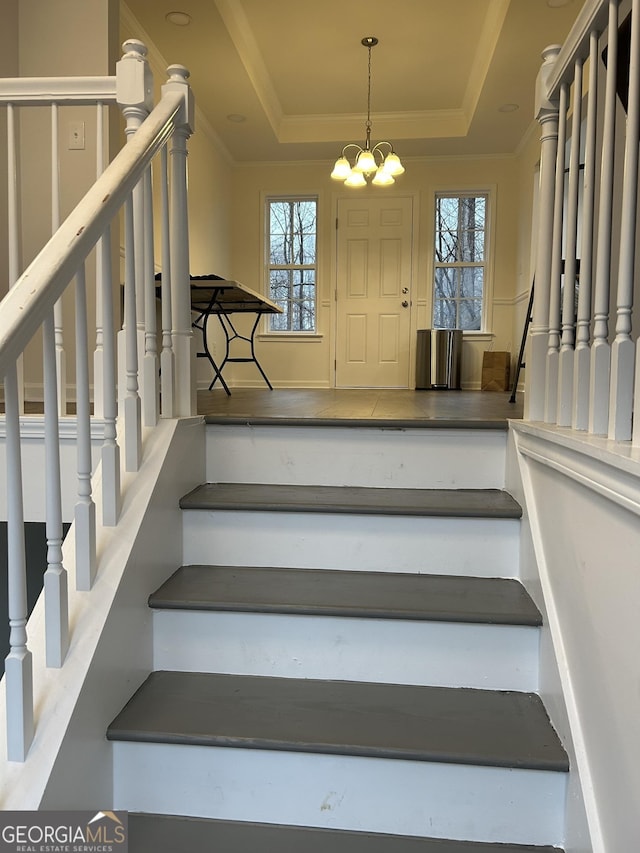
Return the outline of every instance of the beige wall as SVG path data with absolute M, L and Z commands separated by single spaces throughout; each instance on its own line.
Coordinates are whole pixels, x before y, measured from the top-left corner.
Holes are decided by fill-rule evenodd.
M 3 25 L 0 37 L 0 73 L 10 76 L 114 75 L 116 61 L 121 57 L 121 42 L 130 37 L 145 39 L 145 34 L 129 27 L 117 0 L 19 0 L 3 5 Z M 215 271 L 222 275 L 230 275 L 230 164 L 212 130 L 196 116 L 196 132 L 189 143 L 191 254 L 192 271 Z M 24 270 L 51 235 L 50 111 L 46 108 L 21 109 L 20 123 L 22 211 L 21 256 Z M 95 156 L 96 121 L 94 108 L 64 107 L 59 112 L 61 219 L 65 217 L 95 180 L 96 169 Z M 27 399 L 40 399 L 42 394 L 42 356 L 39 337 L 30 344 L 25 359 L 25 385 Z M 65 345 L 67 355 L 67 378 L 69 399 L 73 399 L 74 392 L 73 287 L 64 297 Z M 110 109 L 109 131 L 110 155 L 114 155 L 124 142 L 123 123 L 117 107 Z M 85 150 L 68 150 L 69 122 L 77 120 L 85 123 Z M 151 48 L 150 58 L 157 91 L 166 79 L 166 63 Z M 6 205 L 0 205 L 0 254 L 6 260 Z M 93 269 L 91 263 L 87 265 L 90 323 L 95 314 Z M 120 276 L 116 274 L 114 281 L 114 300 L 120 301 Z M 6 261 L 2 265 L 0 288 L 6 288 Z M 6 134 L 0 131 L 2 154 L 6 162 Z M 207 374 L 205 364 L 198 364 L 204 382 Z M 159 269 L 160 245 L 158 240 L 156 256 Z M 6 173 L 0 169 L 6 186 Z M 90 331 L 90 348 L 94 335 Z
M 117 55 L 117 0 L 19 0 L 18 66 L 19 76 L 65 76 L 114 74 Z M 20 137 L 22 216 L 22 268 L 26 267 L 52 234 L 50 145 L 51 133 L 50 109 L 44 107 L 20 109 Z M 60 215 L 63 220 L 94 181 L 96 173 L 96 117 L 94 108 L 64 107 L 59 110 L 60 182 Z M 39 340 L 35 339 L 25 354 L 25 390 L 27 398 L 39 398 L 42 393 L 42 358 Z M 71 291 L 64 296 L 65 349 L 67 354 L 67 381 L 72 399 L 75 373 L 74 364 L 73 295 Z M 83 121 L 85 126 L 85 150 L 68 150 L 69 121 Z M 94 277 L 90 263 L 87 270 L 89 317 L 95 316 Z
M 493 262 L 489 284 L 488 335 L 470 334 L 465 338 L 463 357 L 463 386 L 470 388 L 480 388 L 482 353 L 489 348 L 513 351 L 515 347 L 513 316 L 518 294 L 519 207 L 518 164 L 515 157 L 504 158 L 415 160 L 407 163 L 407 172 L 392 189 L 366 188 L 363 193 L 394 193 L 414 196 L 414 231 L 415 235 L 412 338 L 417 328 L 428 328 L 431 309 L 432 244 L 434 201 L 435 193 L 444 190 L 489 190 L 492 201 L 490 233 Z M 233 171 L 232 229 L 232 276 L 258 291 L 266 288 L 263 259 L 263 209 L 265 196 L 276 194 L 317 194 L 319 198 L 318 317 L 318 335 L 308 340 L 261 337 L 258 344 L 259 356 L 274 385 L 284 386 L 329 387 L 333 386 L 335 254 L 335 219 L 338 199 L 349 192 L 329 179 L 330 163 L 317 164 L 298 164 L 236 165 Z M 240 384 L 261 384 L 252 365 L 234 366 L 233 379 Z
M 196 100 L 195 131 L 188 143 L 190 252 L 191 272 L 196 275 L 214 272 L 220 275 L 230 275 L 230 219 L 229 214 L 231 187 L 231 161 L 226 151 L 200 112 Z M 144 42 L 148 49 L 148 59 L 154 78 L 154 100 L 159 100 L 161 87 L 167 80 L 166 70 L 169 63 L 159 52 L 146 33 L 125 5 L 120 4 L 119 45 L 128 39 L 134 38 Z M 156 265 L 160 269 L 161 250 L 160 241 L 156 239 Z M 188 67 L 188 56 L 180 60 Z M 159 220 L 157 215 L 155 219 L 156 233 Z
M 515 344 L 512 354 L 512 369 L 514 369 L 524 329 L 533 278 L 537 238 L 535 232 L 537 216 L 540 146 L 540 127 L 535 123 L 521 146 L 518 158 L 517 184 L 518 188 L 518 232 L 517 237 L 518 249 L 517 286 L 513 316 L 513 337 Z M 523 390 L 526 377 L 524 370 L 520 374 L 518 387 Z
M 2 26 L 0 26 L 0 77 L 18 77 L 18 0 L 3 0 L 2 9 Z M 7 174 L 4 165 L 7 161 L 6 128 L 6 111 L 3 107 L 0 111 L 0 163 L 4 164 L 0 171 L 0 224 L 0 299 L 4 296 L 8 288 L 7 204 L 3 201 L 7 198 Z
M 196 100 L 195 131 L 188 143 L 188 210 L 190 237 L 189 251 L 191 274 L 198 275 L 213 273 L 222 276 L 231 277 L 231 219 L 230 215 L 231 199 L 231 161 L 223 146 L 198 109 Z M 149 63 L 154 76 L 155 100 L 159 99 L 161 86 L 167 79 L 166 69 L 169 63 L 158 51 L 125 5 L 120 6 L 120 43 L 130 38 L 139 39 L 147 45 Z M 210 372 L 206 360 L 197 360 L 197 379 L 199 387 L 207 387 L 210 380 Z M 154 221 L 156 234 L 155 249 L 155 259 L 157 270 L 161 270 L 161 243 L 159 237 L 159 218 L 157 209 Z M 188 65 L 188 57 L 184 57 L 183 63 Z M 156 207 L 159 196 L 156 192 Z

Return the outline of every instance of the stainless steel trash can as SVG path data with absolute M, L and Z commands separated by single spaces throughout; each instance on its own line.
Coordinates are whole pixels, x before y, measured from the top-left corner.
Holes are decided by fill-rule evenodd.
M 416 390 L 439 389 L 460 389 L 462 341 L 462 330 L 436 329 L 427 329 L 417 331 L 416 366 L 416 375 L 415 384 Z

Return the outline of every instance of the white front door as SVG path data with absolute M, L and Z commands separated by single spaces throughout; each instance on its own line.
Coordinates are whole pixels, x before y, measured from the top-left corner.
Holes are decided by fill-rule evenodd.
M 408 388 L 409 378 L 412 236 L 413 202 L 411 197 L 384 197 L 379 198 L 345 199 L 338 201 L 337 263 L 336 387 Z

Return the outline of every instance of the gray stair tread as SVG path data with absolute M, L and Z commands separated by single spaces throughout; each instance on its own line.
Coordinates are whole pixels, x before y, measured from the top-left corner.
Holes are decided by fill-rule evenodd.
M 540 613 L 522 585 L 514 579 L 464 577 L 440 575 L 308 569 L 192 565 L 182 567 L 148 599 L 153 608 L 254 612 L 444 621 L 537 626 L 541 624 Z
M 235 483 L 208 483 L 199 486 L 181 499 L 180 506 L 185 509 L 310 512 L 453 517 L 520 518 L 522 509 L 509 494 L 497 489 L 417 489 L 282 485 Z
M 322 828 L 287 826 L 272 824 L 239 822 L 163 815 L 129 813 L 129 850 L 133 853 L 175 853 L 179 851 L 214 851 L 218 853 L 247 853 L 252 850 L 262 853 L 374 853 L 479 853 L 562 853 L 558 848 L 445 840 Z
M 567 758 L 537 694 L 457 688 L 448 688 L 219 674 L 157 671 L 152 673 L 109 727 L 108 739 L 297 751 L 563 771 L 567 769 Z

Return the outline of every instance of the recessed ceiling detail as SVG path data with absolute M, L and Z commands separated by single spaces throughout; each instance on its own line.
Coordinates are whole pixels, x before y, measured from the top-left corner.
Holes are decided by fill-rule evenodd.
M 481 156 L 514 153 L 533 122 L 535 81 L 545 46 L 563 42 L 580 9 L 581 3 L 550 7 L 559 0 L 394 0 L 391 16 L 387 0 L 324 0 L 320 4 L 293 0 L 186 0 L 179 13 L 191 19 L 191 26 L 166 26 L 171 7 L 157 0 L 125 0 L 130 19 L 139 21 L 139 31 L 126 34 L 151 41 L 168 65 L 177 61 L 187 66 L 198 107 L 235 161 L 335 160 L 337 147 L 360 137 L 366 114 L 366 87 L 360 54 L 352 48 L 362 38 L 363 20 L 380 21 L 377 35 L 384 48 L 375 54 L 372 83 L 374 95 L 371 117 L 377 138 L 391 139 L 404 158 L 419 156 Z M 232 116 L 251 116 L 251 134 L 239 133 Z M 501 105 L 519 105 L 506 122 L 496 115 Z

